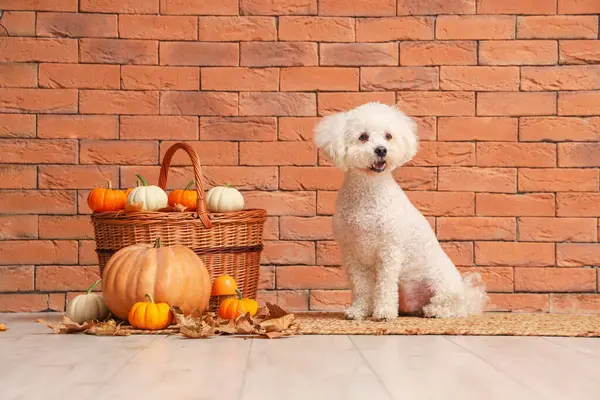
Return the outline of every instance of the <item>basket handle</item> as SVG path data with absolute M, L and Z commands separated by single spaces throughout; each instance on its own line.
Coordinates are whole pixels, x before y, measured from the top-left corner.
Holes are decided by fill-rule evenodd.
M 212 228 L 212 222 L 209 218 L 208 211 L 205 198 L 203 178 L 200 161 L 197 153 L 191 146 L 185 143 L 180 142 L 171 146 L 167 151 L 162 161 L 158 184 L 159 187 L 165 190 L 166 188 L 167 177 L 172 157 L 177 150 L 181 149 L 185 150 L 189 157 L 193 166 L 194 178 L 196 184 L 197 200 L 197 213 L 205 228 Z

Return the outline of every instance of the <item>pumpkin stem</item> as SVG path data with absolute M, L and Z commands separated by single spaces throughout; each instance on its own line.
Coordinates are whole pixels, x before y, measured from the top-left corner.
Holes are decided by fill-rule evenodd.
M 240 300 L 244 299 L 243 298 L 242 292 L 238 289 L 236 289 L 236 293 L 237 293 L 239 301 Z
M 185 190 L 189 190 L 194 183 L 195 183 L 194 180 L 191 180 L 187 185 L 185 188 Z
M 107 187 L 110 191 L 112 188 L 112 184 L 111 180 L 106 180 Z
M 225 185 L 225 187 L 230 188 L 228 187 L 232 187 L 231 186 L 229 182 L 226 182 Z
M 88 288 L 86 292 L 88 292 L 85 294 L 90 294 L 93 289 L 103 280 L 101 279 L 98 280 Z
M 162 247 L 162 245 L 160 237 L 159 237 L 155 240 L 154 247 L 155 248 L 157 248 L 155 249 Z
M 144 178 L 138 173 L 135 174 L 141 182 L 143 186 L 148 186 L 148 184 L 145 178 Z
M 145 297 L 150 303 L 154 303 L 154 299 L 153 299 L 152 295 L 151 295 L 147 293 L 146 292 Z

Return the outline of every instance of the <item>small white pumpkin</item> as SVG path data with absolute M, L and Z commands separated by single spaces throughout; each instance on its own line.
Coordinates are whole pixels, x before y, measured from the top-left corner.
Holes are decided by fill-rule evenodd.
M 158 186 L 152 185 L 148 185 L 147 181 L 139 174 L 136 175 L 141 183 L 141 185 L 133 189 L 129 194 L 127 198 L 127 205 L 141 204 L 141 208 L 140 211 L 153 211 L 162 209 L 168 206 L 168 196 L 166 192 Z
M 100 294 L 92 293 L 91 292 L 102 280 L 98 280 L 89 288 L 87 290 L 86 294 L 80 295 L 76 297 L 67 305 L 66 316 L 73 321 L 80 324 L 94 320 L 103 321 L 108 316 L 110 312 L 106 304 L 104 299 Z
M 233 212 L 242 210 L 244 207 L 244 197 L 237 189 L 230 187 L 228 183 L 225 187 L 221 186 L 214 187 L 209 190 L 206 197 L 207 207 L 210 212 L 220 213 L 227 212 Z

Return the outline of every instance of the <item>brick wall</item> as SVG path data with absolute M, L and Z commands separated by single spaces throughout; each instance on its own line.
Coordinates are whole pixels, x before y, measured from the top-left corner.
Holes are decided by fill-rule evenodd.
M 598 272 L 600 249 L 598 242 L 600 143 L 600 42 L 598 38 L 599 0 L 219 0 L 0 0 L 3 15 L 0 24 L 0 93 L 0 311 L 63 310 L 66 301 L 99 276 L 86 200 L 89 189 L 109 179 L 122 188 L 133 186 L 136 171 L 156 182 L 160 157 L 173 141 L 190 141 L 199 150 L 210 185 L 228 181 L 244 191 L 248 205 L 269 209 L 260 296 L 295 310 L 333 310 L 349 302 L 349 294 L 330 227 L 336 192 L 343 176 L 316 152 L 310 133 L 319 116 L 371 101 L 395 103 L 418 120 L 423 145 L 415 160 L 397 172 L 398 180 L 416 205 L 427 215 L 449 255 L 464 270 L 480 270 L 492 293 L 491 310 L 574 312 L 600 311 Z M 169 182 L 171 188 L 182 187 L 192 175 L 184 157 L 180 157 Z

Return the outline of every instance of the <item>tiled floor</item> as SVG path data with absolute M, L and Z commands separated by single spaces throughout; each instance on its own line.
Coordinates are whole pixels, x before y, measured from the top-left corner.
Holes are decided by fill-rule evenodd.
M 489 400 L 542 399 L 575 400 L 600 400 L 600 339 L 579 338 L 394 336 L 307 336 L 276 340 L 246 340 L 239 338 L 219 338 L 208 340 L 190 340 L 172 336 L 97 337 L 88 335 L 55 335 L 47 328 L 33 322 L 40 314 L 0 314 L 0 323 L 7 322 L 9 330 L 0 334 L 0 399 L 66 400 L 103 399 L 175 399 L 338 400 L 356 399 Z

